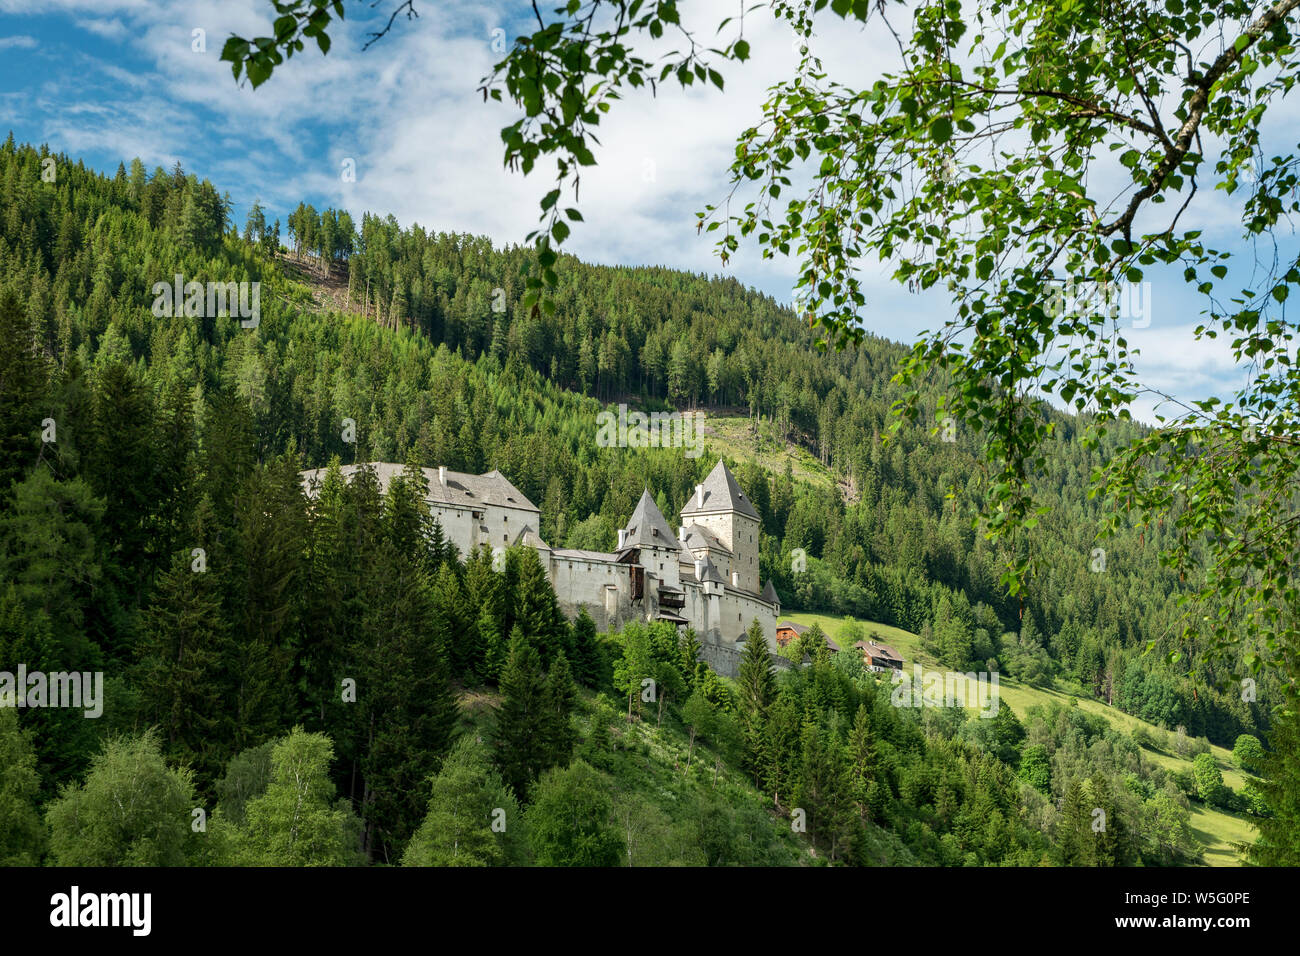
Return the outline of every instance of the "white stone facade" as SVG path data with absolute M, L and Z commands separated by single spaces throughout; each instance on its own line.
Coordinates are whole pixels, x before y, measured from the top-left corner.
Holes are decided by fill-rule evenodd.
M 734 670 L 738 647 L 752 621 L 758 620 L 771 652 L 777 651 L 775 633 L 780 601 L 771 585 L 759 589 L 759 516 L 721 460 L 683 508 L 678 533 L 674 534 L 646 490 L 626 527 L 620 531 L 616 550 L 608 553 L 571 549 L 552 549 L 539 537 L 540 511 L 498 471 L 473 476 L 440 468 L 423 468 L 428 506 L 447 537 L 466 558 L 475 547 L 484 546 L 497 552 L 518 544 L 536 548 L 564 613 L 573 619 L 584 607 L 601 631 L 616 630 L 632 620 L 665 620 L 693 628 L 706 646 L 705 658 L 725 672 Z M 403 469 L 403 465 L 374 463 L 382 491 Z M 316 469 L 302 474 L 309 495 L 314 495 L 327 469 Z M 342 466 L 343 476 L 349 481 L 359 466 Z

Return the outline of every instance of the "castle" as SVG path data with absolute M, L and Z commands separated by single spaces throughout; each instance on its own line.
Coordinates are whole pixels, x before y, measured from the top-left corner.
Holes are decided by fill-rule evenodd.
M 770 581 L 760 589 L 759 560 L 760 517 L 726 465 L 720 460 L 682 509 L 676 535 L 646 490 L 625 527 L 619 530 L 614 552 L 552 548 L 539 536 L 540 511 L 497 470 L 476 476 L 442 468 L 424 468 L 428 509 L 464 558 L 479 545 L 499 552 L 513 546 L 529 546 L 537 551 L 563 611 L 571 619 L 584 607 L 601 630 L 616 630 L 632 620 L 663 621 L 695 629 L 703 646 L 702 657 L 720 673 L 734 675 L 747 628 L 757 619 L 772 653 L 777 650 L 775 631 L 781 603 Z M 403 470 L 402 464 L 372 463 L 383 491 Z M 326 469 L 302 472 L 307 493 L 314 496 Z M 340 469 L 348 480 L 360 466 L 352 465 Z

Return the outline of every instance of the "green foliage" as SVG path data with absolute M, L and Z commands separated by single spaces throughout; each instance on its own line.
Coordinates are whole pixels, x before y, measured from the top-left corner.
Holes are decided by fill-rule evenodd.
M 241 827 L 246 824 L 246 808 L 249 801 L 265 794 L 272 778 L 272 757 L 276 742 L 269 742 L 235 755 L 227 765 L 225 774 L 215 785 L 218 812 L 234 824 Z
M 1046 795 L 1051 792 L 1051 767 L 1045 746 L 1039 744 L 1033 744 L 1025 747 L 1020 760 L 1019 775 L 1027 783 Z
M 896 712 L 851 652 L 826 657 L 809 644 L 810 668 L 774 676 L 763 638 L 750 639 L 740 681 L 718 678 L 671 626 L 638 626 L 600 636 L 589 619 L 564 623 L 534 552 L 513 552 L 501 574 L 483 549 L 461 564 L 406 477 L 381 494 L 373 472 L 328 473 L 310 504 L 297 481 L 302 466 L 370 458 L 504 472 L 542 508 L 550 542 L 604 549 L 647 484 L 669 510 L 685 500 L 706 463 L 642 450 L 589 454 L 598 402 L 638 393 L 654 408 L 669 400 L 749 407 L 756 458 L 736 467 L 763 518 L 760 564 L 788 604 L 836 608 L 928 633 L 950 662 L 1006 661 L 1006 673 L 1045 685 L 1058 682 L 1185 732 L 1186 749 L 1268 731 L 1266 710 L 1203 682 L 1187 663 L 1139 653 L 1163 635 L 1187 588 L 1156 559 L 1174 540 L 1169 528 L 1119 528 L 1105 575 L 1089 571 L 1086 558 L 1101 503 L 1085 500 L 1078 482 L 1137 430 L 1114 428 L 1114 445 L 1091 449 L 1072 439 L 1078 422 L 1050 413 L 1060 437 L 1047 448 L 1051 475 L 1036 486 L 1057 511 L 1038 526 L 1033 545 L 1052 568 L 1022 607 L 996 581 L 1008 546 L 974 534 L 966 519 L 983 494 L 973 442 L 936 443 L 920 428 L 879 439 L 902 389 L 886 380 L 902 350 L 870 338 L 853 354 L 816 355 L 807 325 L 740 284 L 654 269 L 601 269 L 557 260 L 553 312 L 530 315 L 518 273 L 533 253 L 364 217 L 359 231 L 337 211 L 300 208 L 289 218 L 294 251 L 322 275 L 346 267 L 352 315 L 320 314 L 254 239 L 223 238 L 210 188 L 177 170 L 114 180 L 68 164 L 56 187 L 39 183 L 36 149 L 0 148 L 0 293 L 20 303 L 0 318 L 38 344 L 5 367 L 0 403 L 18 417 L 53 408 L 59 440 L 40 444 L 35 426 L 12 430 L 13 483 L 0 503 L 0 665 L 118 671 L 106 728 L 160 725 L 163 758 L 194 769 L 198 793 L 218 797 L 209 848 L 261 861 L 288 852 L 264 803 L 260 844 L 249 843 L 250 807 L 271 795 L 270 750 L 294 722 L 333 741 L 339 755 L 318 775 L 352 804 L 347 812 L 313 795 L 321 819 L 366 832 L 311 850 L 313 858 L 347 861 L 358 843 L 373 861 L 398 861 L 427 811 L 428 787 L 452 747 L 459 684 L 476 697 L 501 682 L 503 725 L 491 735 L 498 765 L 521 789 L 572 752 L 573 682 L 622 691 L 642 723 L 593 717 L 579 753 L 610 792 L 630 862 L 789 863 L 789 810 L 796 797 L 814 812 L 806 847 L 835 862 L 1039 863 L 1050 857 L 1054 810 L 1069 780 L 1103 780 L 1145 863 L 1195 858 L 1178 820 L 1177 791 L 1138 763 L 1131 739 L 1115 740 L 1075 714 L 1025 721 L 1023 742 L 1011 721 Z M 225 316 L 173 322 L 139 307 L 158 272 L 263 281 L 263 316 L 255 335 Z M 81 778 L 102 727 L 55 710 L 21 714 L 47 794 Z M 504 673 L 515 624 L 537 665 Z M 75 252 L 94 231 L 133 238 L 96 244 L 96 259 Z M 809 573 L 792 576 L 788 550 L 809 550 Z M 1260 699 L 1278 699 L 1279 678 L 1259 672 Z M 358 445 L 340 440 L 340 417 L 359 421 Z M 202 546 L 209 570 L 195 574 L 185 558 Z M 1140 777 L 1141 807 L 1131 804 L 1125 775 Z M 343 680 L 356 680 L 356 702 L 342 700 Z M 506 313 L 493 310 L 494 288 L 505 290 Z M 765 470 L 778 448 L 788 467 Z M 1246 649 L 1214 674 L 1246 662 Z
M 1224 787 L 1222 774 L 1214 758 L 1211 754 L 1202 753 L 1195 756 L 1192 771 L 1195 784 L 1197 798 L 1208 803 L 1217 804 L 1222 798 L 1222 792 Z
M 583 761 L 577 759 L 567 768 L 554 768 L 542 776 L 525 817 L 536 863 L 542 866 L 615 866 L 622 861 L 626 846 L 614 827 L 611 817 L 612 805 L 603 788 L 597 772 Z
M 1247 734 L 1242 734 L 1236 739 L 1232 752 L 1234 760 L 1241 768 L 1250 772 L 1258 772 L 1265 761 L 1265 754 L 1262 746 L 1258 738 Z
M 491 765 L 483 745 L 466 736 L 459 741 L 432 780 L 428 812 L 406 849 L 402 859 L 403 866 L 490 866 L 525 865 L 528 861 L 528 841 L 521 812 L 515 799 Z
M 192 759 L 196 770 L 206 779 L 213 779 L 221 767 L 224 748 L 217 743 L 222 736 L 224 699 L 219 667 L 225 646 L 226 630 L 217 575 L 194 570 L 189 552 L 178 553 L 169 570 L 159 579 L 154 603 L 144 612 L 145 632 L 138 651 L 142 658 L 140 683 L 146 691 L 140 707 L 145 720 L 158 727 L 166 756 L 173 760 Z
M 38 866 L 43 856 L 46 837 L 45 827 L 36 806 L 36 799 L 39 788 L 39 777 L 36 770 L 36 755 L 29 736 L 18 727 L 17 709 L 0 705 L 0 866 Z
M 329 778 L 329 767 L 335 752 L 329 738 L 296 728 L 284 739 L 275 743 L 271 753 L 271 776 L 265 792 L 248 800 L 244 807 L 245 825 L 214 818 L 214 834 L 223 846 L 218 858 L 228 865 L 257 866 L 353 866 L 364 860 L 360 850 L 361 823 L 345 802 L 336 801 L 334 785 Z
M 538 653 L 517 627 L 511 637 L 509 656 L 500 683 L 502 701 L 497 712 L 495 743 L 497 764 L 505 781 L 521 800 L 526 798 L 533 783 L 551 763 L 550 741 L 538 732 L 548 718 L 555 719 L 546 679 Z
M 751 721 L 761 721 L 775 697 L 775 682 L 768 643 L 756 621 L 747 631 L 737 678 L 741 711 Z
M 166 767 L 157 733 L 149 731 L 139 736 L 111 738 L 93 759 L 84 783 L 66 788 L 47 810 L 52 863 L 63 866 L 177 866 L 185 864 L 192 850 L 191 811 L 195 806 L 193 776 L 190 771 Z
M 1262 768 L 1263 779 L 1256 785 L 1268 814 L 1257 821 L 1258 840 L 1247 848 L 1252 864 L 1268 866 L 1300 866 L 1300 711 L 1290 710 L 1281 715 L 1269 737 L 1269 751 Z

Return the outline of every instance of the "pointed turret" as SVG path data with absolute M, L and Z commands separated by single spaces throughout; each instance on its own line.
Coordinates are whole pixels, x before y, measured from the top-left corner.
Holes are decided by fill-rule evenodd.
M 681 551 L 683 546 L 670 529 L 669 525 L 647 490 L 644 491 L 627 525 L 620 535 L 619 550 L 648 547 Z
M 735 512 L 758 521 L 759 515 L 724 462 L 720 460 L 702 483 L 696 486 L 696 491 L 681 512 L 682 517 L 693 515 L 726 512 Z
M 759 594 L 759 552 L 760 518 L 752 503 L 723 461 L 719 461 L 703 482 L 697 485 L 694 493 L 681 511 L 683 535 L 689 549 L 697 558 L 706 557 L 725 568 L 723 575 L 733 588 L 755 596 Z

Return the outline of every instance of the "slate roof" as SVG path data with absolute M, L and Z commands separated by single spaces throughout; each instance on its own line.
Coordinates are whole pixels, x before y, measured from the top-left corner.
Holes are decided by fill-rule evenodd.
M 705 558 L 702 577 L 702 582 L 726 584 L 727 583 L 715 565 L 710 561 Z
M 757 520 L 759 516 L 748 498 L 741 489 L 734 476 L 720 459 L 719 462 L 702 483 L 704 495 L 702 504 L 698 504 L 698 497 L 694 492 L 681 512 L 683 518 L 687 515 L 735 511 Z
M 552 555 L 558 559 L 570 559 L 613 563 L 617 557 L 612 553 L 599 552 L 582 549 L 563 549 L 552 549 Z
M 469 507 L 486 504 L 502 507 L 534 511 L 540 513 L 539 509 L 496 469 L 481 475 L 475 475 L 446 470 L 446 485 L 440 483 L 438 468 L 421 468 L 426 483 L 425 498 L 435 504 Z M 371 463 L 379 482 L 381 493 L 386 493 L 392 479 L 403 472 L 404 465 L 392 463 Z M 313 484 L 323 481 L 328 468 L 305 470 L 300 475 L 309 494 L 315 494 Z M 342 465 L 340 470 L 345 480 L 350 481 L 361 465 Z
M 780 603 L 779 597 L 770 578 L 765 585 L 760 595 L 761 599 L 769 603 L 776 604 Z
M 552 550 L 531 526 L 525 525 L 519 532 L 512 543 L 517 546 L 522 545 L 528 546 L 538 550 L 547 551 Z
M 682 543 L 689 549 L 696 548 L 705 548 L 728 555 L 733 554 L 712 531 L 697 524 L 691 524 L 684 527 L 685 536 Z
M 670 529 L 666 520 L 649 494 L 645 489 L 625 529 L 627 533 L 620 552 L 631 548 L 652 547 L 681 551 L 682 545 Z

